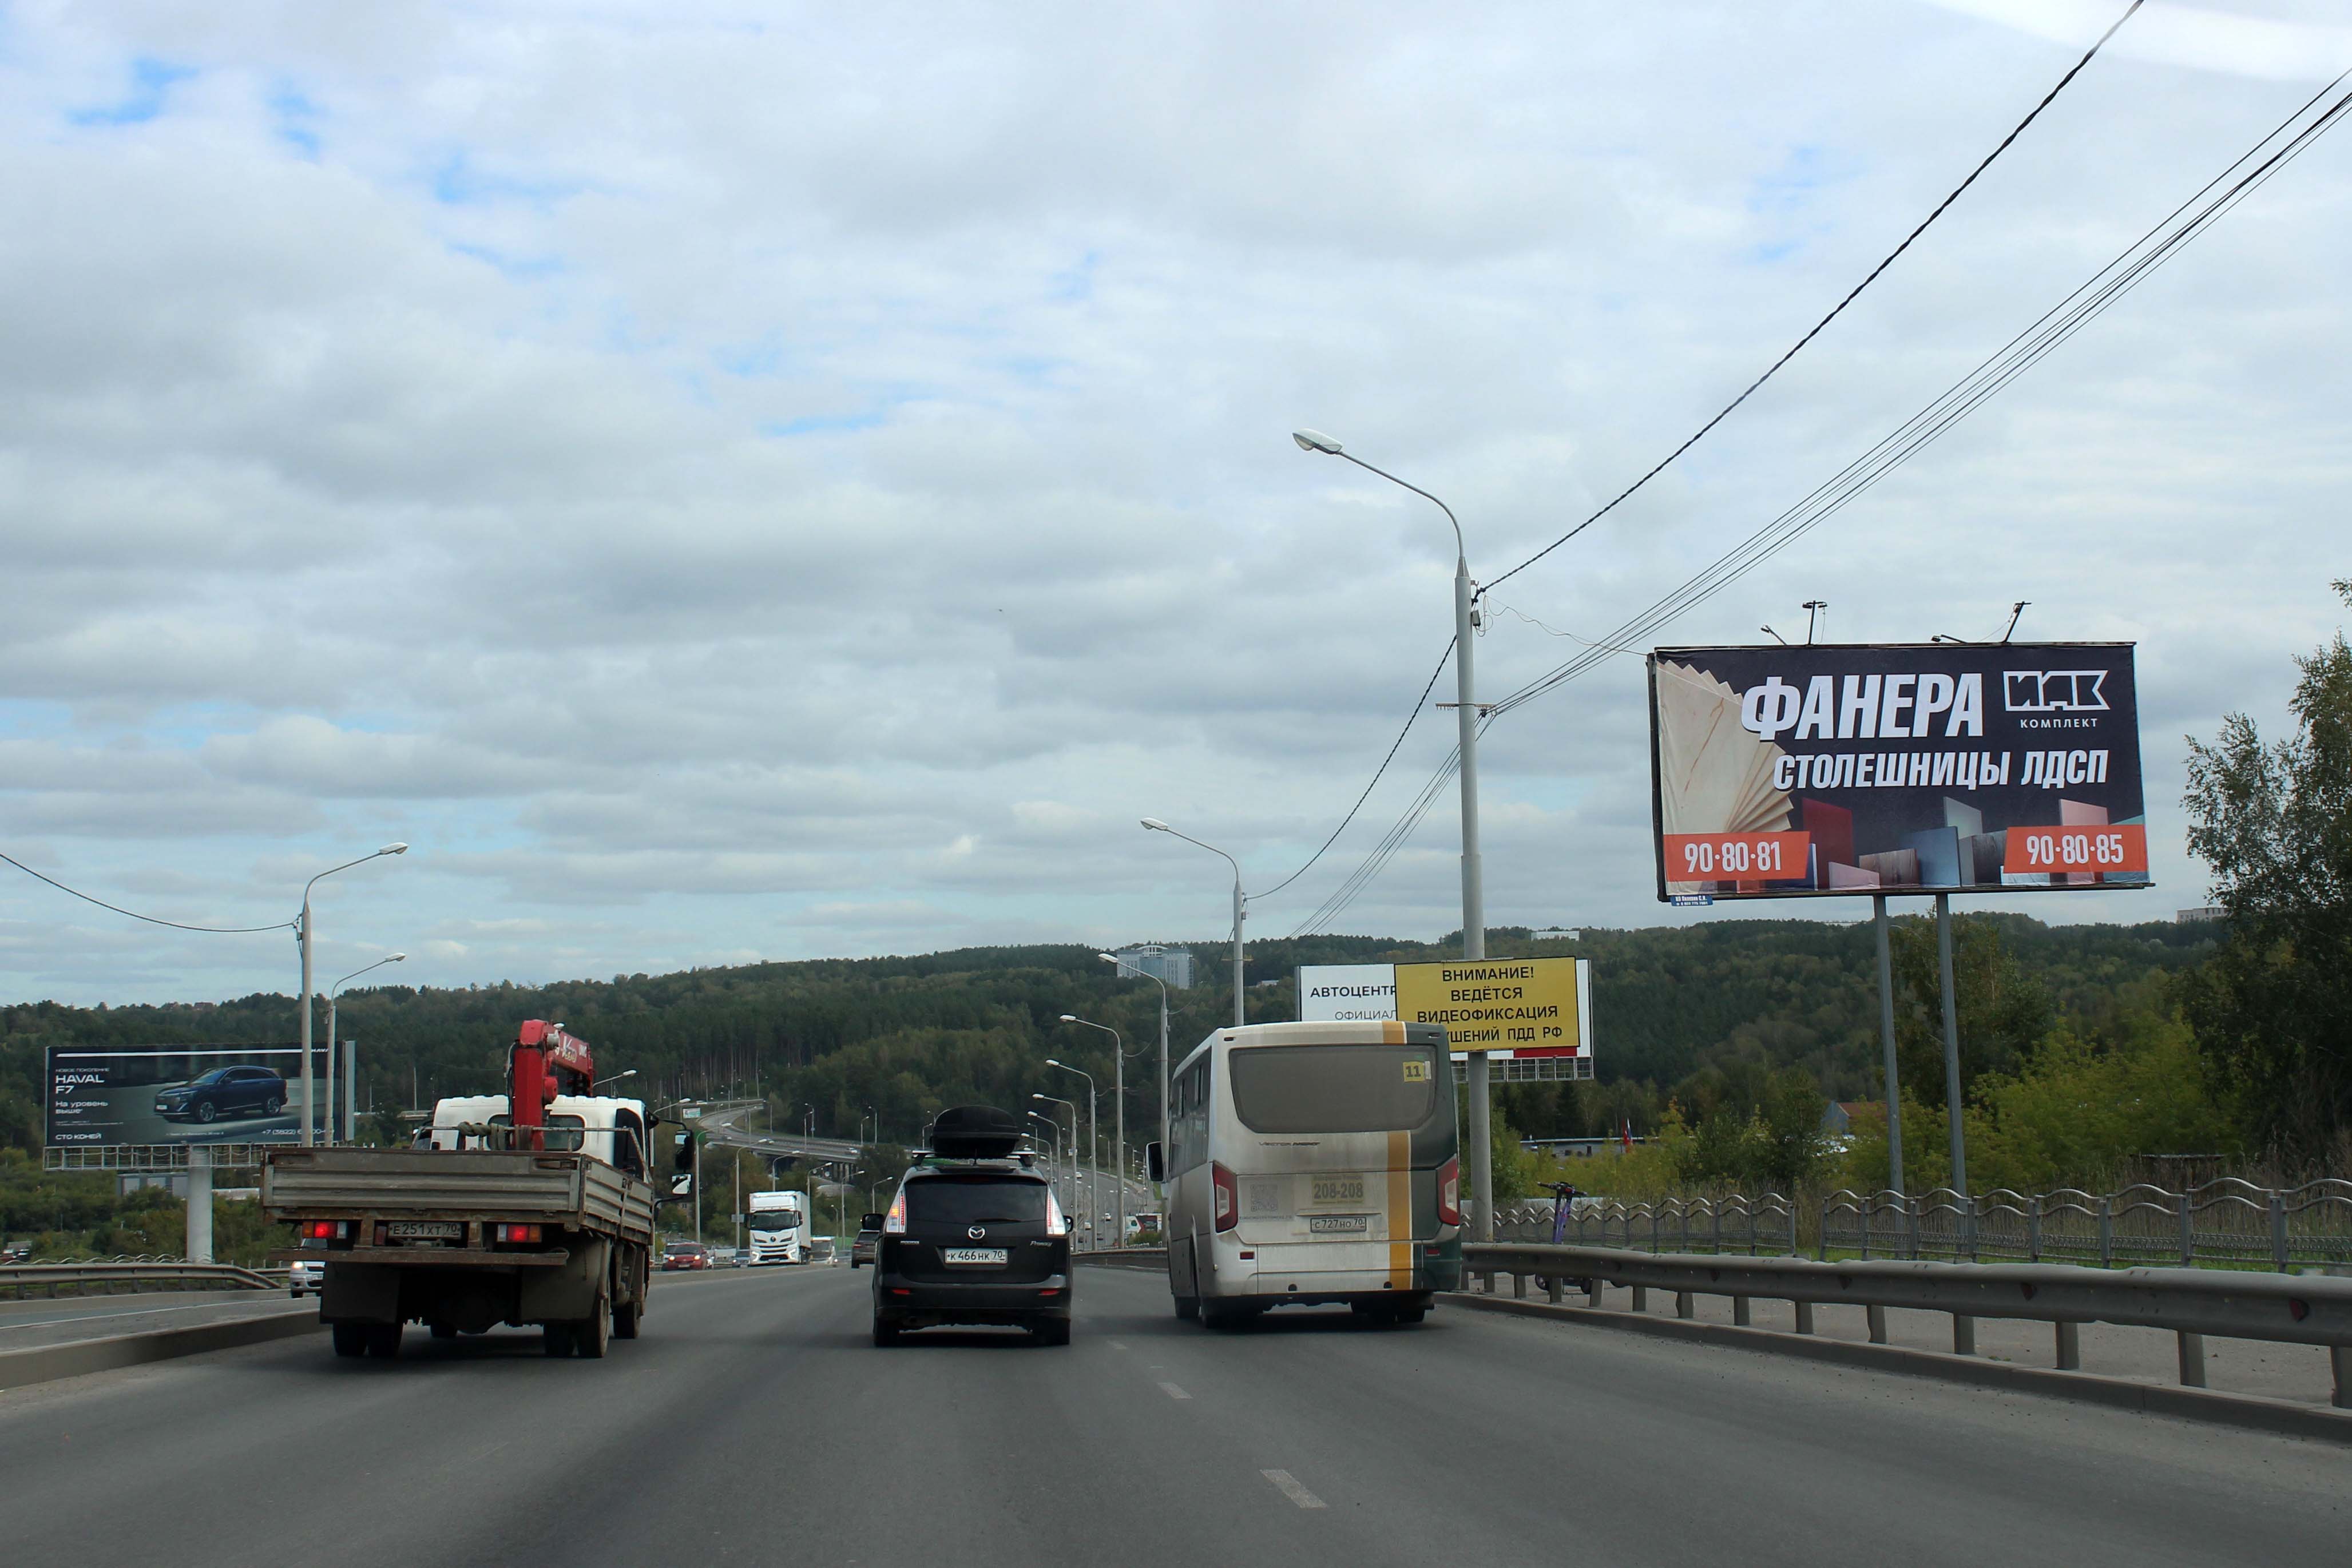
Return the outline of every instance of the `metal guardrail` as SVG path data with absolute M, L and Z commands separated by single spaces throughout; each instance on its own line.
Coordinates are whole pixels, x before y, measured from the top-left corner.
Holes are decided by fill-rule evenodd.
M 1894 1260 L 1827 1263 L 1796 1258 L 1728 1258 L 1722 1255 L 1658 1255 L 1632 1250 L 1522 1243 L 1466 1246 L 1465 1269 L 1491 1282 L 1497 1273 L 1513 1277 L 1522 1296 L 1530 1279 L 1542 1281 L 1555 1304 L 1571 1281 L 1582 1283 L 1590 1304 L 1598 1306 L 1604 1284 L 1630 1288 L 1635 1312 L 1646 1310 L 1646 1290 L 1673 1291 L 1678 1317 L 1690 1318 L 1696 1294 L 1729 1296 L 1736 1326 L 1751 1326 L 1749 1302 L 1755 1298 L 1790 1301 L 1796 1308 L 1796 1333 L 1811 1333 L 1816 1305 L 1842 1305 L 1865 1308 L 1871 1342 L 1886 1343 L 1885 1311 L 1892 1307 L 1949 1313 L 1953 1320 L 1955 1354 L 1973 1354 L 1975 1319 L 2002 1318 L 2052 1322 L 2060 1370 L 2081 1370 L 2079 1324 L 2095 1322 L 2164 1329 L 2178 1335 L 2179 1382 L 2193 1388 L 2205 1386 L 2204 1336 L 2321 1345 L 2329 1349 L 2336 1406 L 2352 1409 L 2352 1280 L 2168 1267 L 2101 1272 L 2064 1264 L 1975 1264 Z
M 182 1261 L 86 1262 L 0 1265 L 0 1294 L 11 1299 L 28 1299 L 37 1288 L 52 1300 L 61 1293 L 84 1294 L 165 1290 L 279 1289 L 287 1284 L 284 1270 L 269 1273 L 228 1264 L 194 1264 Z
M 2322 1180 L 2286 1189 L 2263 1187 L 2235 1178 L 2226 1178 L 2179 1192 L 2146 1184 L 2103 1195 L 2071 1189 L 2028 1196 L 2006 1189 L 1974 1196 L 1940 1188 L 1920 1195 L 1832 1193 L 1822 1199 L 1818 1250 L 1893 1258 L 2073 1262 L 2111 1268 L 2122 1263 L 2223 1264 L 2285 1270 L 2295 1264 L 2352 1265 L 2352 1181 Z
M 1797 1250 L 1795 1206 L 1779 1194 L 1636 1201 L 1586 1197 L 1574 1199 L 1564 1239 L 1569 1245 L 1616 1247 L 1654 1252 L 1784 1253 Z M 1553 1234 L 1554 1206 L 1545 1201 L 1497 1207 L 1495 1229 L 1496 1240 L 1549 1244 Z
M 1116 1249 L 1072 1251 L 1073 1263 L 1124 1268 L 1164 1273 L 1167 1266 L 1167 1249 L 1163 1246 L 1138 1246 Z

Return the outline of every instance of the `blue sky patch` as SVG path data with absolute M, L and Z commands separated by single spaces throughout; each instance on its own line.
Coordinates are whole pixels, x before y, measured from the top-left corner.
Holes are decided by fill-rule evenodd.
M 196 77 L 197 69 L 144 57 L 133 60 L 131 89 L 126 97 L 113 104 L 68 111 L 67 118 L 72 124 L 86 126 L 121 126 L 147 122 L 161 115 L 168 90 L 176 82 Z
M 289 86 L 282 86 L 267 99 L 267 106 L 271 113 L 274 132 L 277 138 L 315 162 L 320 152 L 320 139 L 312 128 L 321 113 L 302 93 Z

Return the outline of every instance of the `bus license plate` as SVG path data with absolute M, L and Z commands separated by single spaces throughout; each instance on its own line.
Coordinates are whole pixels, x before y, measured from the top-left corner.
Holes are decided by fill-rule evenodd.
M 1364 1176 L 1355 1175 L 1318 1176 L 1310 1177 L 1310 1205 L 1318 1207 L 1340 1205 L 1363 1205 L 1366 1196 Z
M 1365 1215 L 1316 1215 L 1308 1217 L 1308 1228 L 1310 1235 L 1339 1234 L 1363 1234 L 1368 1232 L 1370 1217 Z
M 404 1221 L 392 1221 L 385 1226 L 388 1238 L 395 1239 L 423 1239 L 455 1240 L 463 1239 L 464 1228 L 462 1222 Z
M 1008 1262 L 1009 1250 L 1005 1249 L 983 1248 L 950 1248 L 943 1249 L 943 1260 L 946 1264 L 970 1266 L 1003 1266 Z

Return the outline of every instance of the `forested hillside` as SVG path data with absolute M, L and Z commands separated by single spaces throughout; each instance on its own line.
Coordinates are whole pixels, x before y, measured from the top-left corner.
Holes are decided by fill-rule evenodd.
M 905 1141 L 939 1105 L 973 1099 L 1025 1106 L 1033 1090 L 1084 1101 L 1084 1082 L 1043 1064 L 1052 1055 L 1095 1073 L 1108 1132 L 1114 1075 L 1108 1037 L 1057 1022 L 1070 1012 L 1120 1029 L 1127 1041 L 1129 1138 L 1154 1115 L 1158 988 L 1116 976 L 1087 946 L 973 948 L 910 957 L 778 963 L 530 987 L 504 983 L 459 990 L 386 987 L 344 994 L 340 1032 L 360 1041 L 363 1103 L 388 1112 L 444 1093 L 492 1089 L 516 1023 L 533 1016 L 560 1019 L 595 1045 L 601 1071 L 638 1069 L 640 1092 L 713 1094 L 758 1082 L 782 1122 L 813 1116 L 819 1133 L 850 1136 L 871 1106 L 888 1137 Z M 1593 960 L 1599 1092 L 1516 1092 L 1507 1102 L 1524 1132 L 1572 1133 L 1613 1128 L 1622 1118 L 1646 1131 L 1680 1085 L 1687 1101 L 1740 1071 L 1800 1067 L 1832 1099 L 1875 1098 L 1879 1059 L 1873 956 L 1869 925 L 1728 919 L 1684 929 L 1589 930 L 1573 940 L 1497 930 L 1488 944 L 1496 956 L 1575 954 Z M 2209 925 L 2052 926 L 2004 915 L 1961 920 L 1963 1026 L 1972 1065 L 2005 1065 L 2022 1045 L 1999 1030 L 2041 1032 L 2063 1019 L 2094 1034 L 2151 980 L 2200 962 L 2213 947 Z M 298 1032 L 293 1000 L 268 993 L 217 1003 L 86 1009 L 18 1002 L 0 1012 L 0 1143 L 30 1152 L 39 1146 L 42 1051 L 55 1044 L 284 1041 Z M 1449 948 L 1380 938 L 1324 937 L 1251 945 L 1249 1009 L 1255 1020 L 1293 1018 L 1297 964 L 1442 957 Z M 1177 1054 L 1231 1015 L 1227 948 L 1197 943 L 1200 983 L 1175 993 L 1170 1033 Z M 1897 922 L 1899 956 L 1914 986 L 1904 999 L 1906 1035 L 1931 1041 L 1932 938 L 1924 921 Z M 2039 1001 L 2018 1019 L 1978 999 L 2011 968 Z

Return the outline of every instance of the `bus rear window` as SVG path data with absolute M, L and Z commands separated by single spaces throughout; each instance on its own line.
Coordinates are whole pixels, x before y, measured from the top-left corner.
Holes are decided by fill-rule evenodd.
M 1441 1081 L 1435 1049 L 1425 1045 L 1303 1045 L 1234 1049 L 1228 1056 L 1232 1092 L 1239 1119 L 1253 1131 L 1267 1134 L 1328 1134 L 1409 1130 L 1422 1126 L 1435 1114 Z

